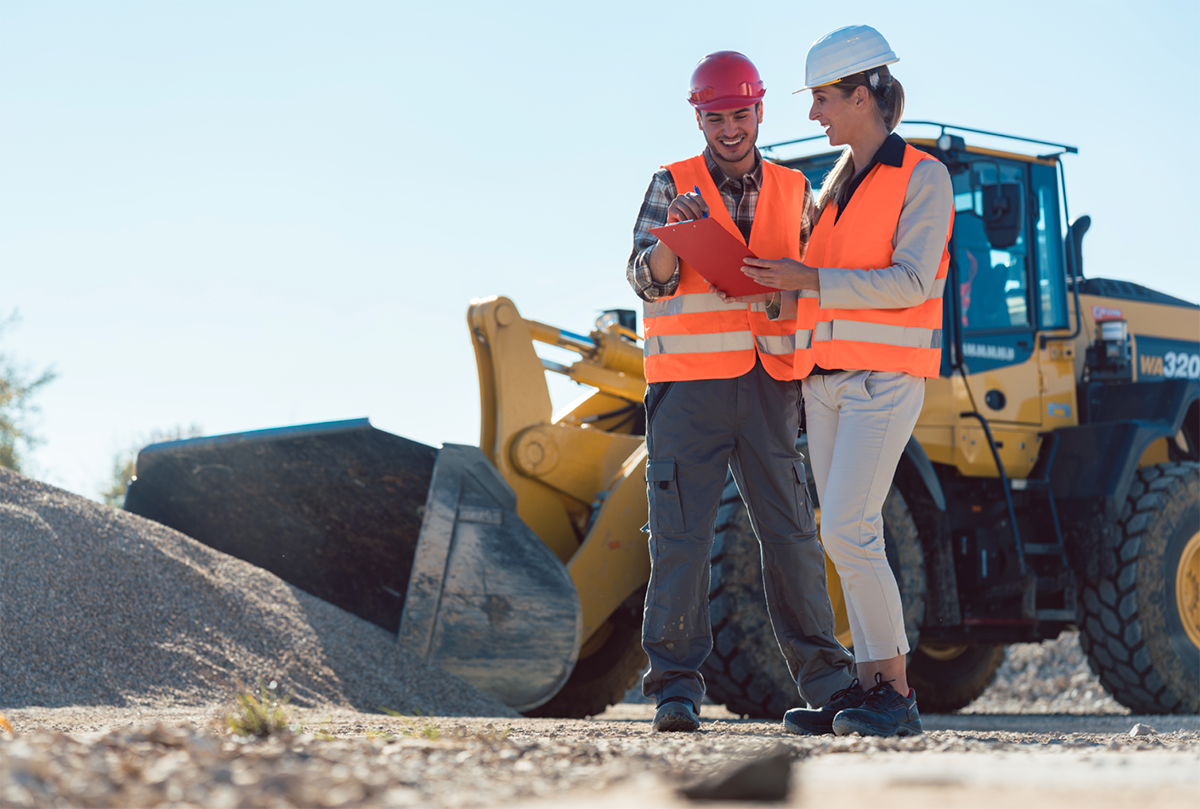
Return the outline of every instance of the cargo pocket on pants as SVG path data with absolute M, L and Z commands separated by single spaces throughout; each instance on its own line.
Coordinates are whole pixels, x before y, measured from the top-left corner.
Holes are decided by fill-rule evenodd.
M 649 512 L 651 532 L 655 534 L 680 534 L 686 530 L 676 476 L 676 464 L 674 458 L 648 461 L 646 468 L 646 477 L 648 489 Z
M 812 501 L 808 493 L 807 480 L 804 462 L 798 459 L 792 462 L 795 475 L 798 525 L 801 532 L 808 538 L 816 539 L 817 529 Z

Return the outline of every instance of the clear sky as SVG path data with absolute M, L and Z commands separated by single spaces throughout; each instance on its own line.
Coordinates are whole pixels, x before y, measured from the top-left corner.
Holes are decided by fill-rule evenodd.
M 114 455 L 153 430 L 198 424 L 209 434 L 367 416 L 378 427 L 433 444 L 478 442 L 478 387 L 465 313 L 471 297 L 507 294 L 526 316 L 585 333 L 601 309 L 638 306 L 623 277 L 633 222 L 651 173 L 661 164 L 696 154 L 703 145 L 684 95 L 693 65 L 711 50 L 738 49 L 756 61 L 768 89 L 760 144 L 819 134 L 800 85 L 810 42 L 842 24 L 867 23 L 881 30 L 902 60 L 892 68 L 906 87 L 909 120 L 935 120 L 1077 145 L 1066 166 L 1071 214 L 1094 217 L 1085 245 L 1086 274 L 1132 280 L 1193 301 L 1200 300 L 1194 241 L 1198 226 L 1200 2 L 703 3 L 535 2 L 0 2 L 0 315 L 18 308 L 23 322 L 2 335 L 0 349 L 34 371 L 53 366 L 60 376 L 39 394 L 41 447 L 31 457 L 34 476 L 92 497 L 105 485 Z M 552 387 L 559 404 L 574 396 L 572 382 Z

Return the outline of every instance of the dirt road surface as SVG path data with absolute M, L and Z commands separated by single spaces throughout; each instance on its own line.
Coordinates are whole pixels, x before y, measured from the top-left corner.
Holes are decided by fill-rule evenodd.
M 1195 807 L 1200 793 L 1200 716 L 932 715 L 924 718 L 926 734 L 908 740 L 792 736 L 775 723 L 739 719 L 718 707 L 707 706 L 698 734 L 654 734 L 649 728 L 652 706 L 622 704 L 591 720 L 397 717 L 338 709 L 296 711 L 300 733 L 258 741 L 241 741 L 220 728 L 221 706 L 188 709 L 38 708 L 8 711 L 15 735 L 0 732 L 0 806 L 267 806 L 576 807 L 580 809 L 748 805 L 743 802 L 693 802 L 679 791 L 747 761 L 783 751 L 791 786 L 782 805 L 857 807 L 1074 807 Z

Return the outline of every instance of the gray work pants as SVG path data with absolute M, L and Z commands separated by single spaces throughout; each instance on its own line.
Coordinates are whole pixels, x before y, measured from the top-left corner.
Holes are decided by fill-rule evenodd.
M 834 635 L 834 618 L 827 591 L 824 559 L 806 489 L 802 458 L 795 448 L 799 416 L 799 384 L 774 380 L 758 362 L 752 371 L 733 379 L 650 383 L 646 395 L 651 571 L 645 605 L 642 642 L 651 665 L 643 680 L 643 693 L 660 703 L 668 697 L 686 697 L 699 707 L 705 684 L 698 670 L 713 648 L 709 611 L 710 559 L 717 511 L 728 468 L 732 471 L 760 544 L 767 605 L 775 635 L 801 697 L 811 705 L 825 705 L 834 692 L 850 684 L 852 657 Z

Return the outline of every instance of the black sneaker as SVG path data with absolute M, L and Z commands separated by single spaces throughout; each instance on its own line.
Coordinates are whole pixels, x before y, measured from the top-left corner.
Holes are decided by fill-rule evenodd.
M 860 706 L 843 710 L 834 717 L 832 725 L 835 735 L 842 736 L 857 733 L 863 736 L 900 737 L 922 734 L 922 726 L 916 701 L 915 690 L 910 689 L 909 696 L 905 697 L 896 692 L 887 681 L 882 681 L 882 674 L 876 674 L 876 687 L 870 690 Z
M 798 708 L 787 711 L 784 716 L 783 722 L 787 731 L 801 735 L 820 735 L 833 733 L 833 720 L 837 713 L 845 709 L 859 706 L 867 696 L 856 677 L 848 686 L 834 693 L 827 705 L 816 709 Z
M 681 697 L 668 697 L 658 707 L 652 725 L 653 730 L 657 732 L 695 732 L 699 727 L 700 722 L 694 705 L 691 700 Z

